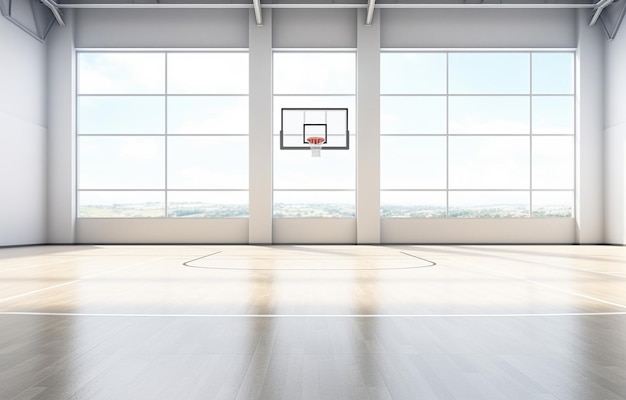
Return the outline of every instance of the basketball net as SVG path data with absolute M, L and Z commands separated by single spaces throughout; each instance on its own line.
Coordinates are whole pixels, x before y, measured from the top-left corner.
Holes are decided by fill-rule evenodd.
M 308 137 L 307 140 L 310 146 L 311 152 L 311 156 L 314 157 L 320 157 L 321 155 L 321 149 L 323 144 L 325 140 L 323 137 Z

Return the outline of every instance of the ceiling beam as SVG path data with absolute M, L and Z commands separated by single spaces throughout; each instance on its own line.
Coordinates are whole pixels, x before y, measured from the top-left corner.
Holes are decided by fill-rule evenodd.
M 367 26 L 371 26 L 372 24 L 376 0 L 368 0 L 367 9 L 366 19 L 365 24 Z
M 594 6 L 595 10 L 596 10 L 590 22 L 589 26 L 594 26 L 599 18 L 603 10 L 611 4 L 612 4 L 614 0 L 599 0 Z
M 0 0 L 0 14 L 4 16 L 8 16 L 10 13 L 9 14 L 10 5 L 10 1 L 8 0 Z
M 585 3 L 512 3 L 486 3 L 474 4 L 460 3 L 456 4 L 448 3 L 394 3 L 392 4 L 375 4 L 373 8 L 406 9 L 480 9 L 486 8 L 497 9 L 588 9 L 595 8 L 595 4 Z M 45 0 L 56 4 L 59 9 L 146 9 L 154 8 L 167 9 L 197 9 L 216 8 L 220 9 L 243 8 L 253 8 L 254 4 L 246 4 L 226 3 L 222 4 L 210 3 L 179 4 L 167 3 L 152 4 L 130 3 L 96 3 L 74 4 L 67 3 L 57 4 L 50 0 Z M 295 3 L 278 3 L 276 4 L 263 4 L 262 8 L 275 9 L 332 9 L 337 8 L 341 9 L 368 8 L 368 4 L 334 3 L 319 3 L 313 4 Z
M 61 13 L 59 9 L 59 5 L 53 0 L 41 0 L 42 3 L 50 9 L 59 25 L 64 26 L 65 26 L 65 24 Z
M 45 40 L 50 30 L 55 22 L 55 18 L 47 6 L 43 5 L 40 0 L 30 0 L 31 8 L 36 29 L 38 37 L 42 40 Z
M 260 2 L 260 0 L 253 0 L 253 4 L 257 26 L 261 26 L 263 25 L 262 16 L 262 12 Z

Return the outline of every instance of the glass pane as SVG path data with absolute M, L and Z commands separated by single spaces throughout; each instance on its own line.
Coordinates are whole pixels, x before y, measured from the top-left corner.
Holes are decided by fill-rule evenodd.
M 225 218 L 248 217 L 248 205 L 249 195 L 247 191 L 218 191 L 204 192 L 192 191 L 184 192 L 168 191 L 168 217 L 191 218 Z
M 320 158 L 311 157 L 311 150 L 279 150 L 279 136 L 274 136 L 274 176 L 273 183 L 275 189 L 355 189 L 355 145 L 351 145 L 350 150 L 326 150 L 322 147 Z
M 569 52 L 561 52 L 557 53 L 532 53 L 532 88 L 533 94 L 574 94 L 574 54 Z
M 109 96 L 105 97 L 95 96 L 78 96 L 77 125 L 78 134 L 165 134 L 165 98 L 161 96 L 145 96 L 137 97 Z
M 534 137 L 532 141 L 532 169 L 533 189 L 574 189 L 574 173 L 575 169 L 574 156 L 574 137 Z
M 383 53 L 381 55 L 381 94 L 446 94 L 446 88 L 447 74 L 446 67 L 446 53 L 412 53 L 408 52 L 394 53 Z
M 445 134 L 447 122 L 446 97 L 442 96 L 432 97 L 388 96 L 381 96 L 380 100 L 381 108 L 381 134 Z
M 381 218 L 446 218 L 446 192 L 397 191 L 381 191 Z
M 274 89 L 274 94 L 356 94 L 356 53 L 274 53 L 273 63 Z
M 161 218 L 165 217 L 165 193 L 161 191 L 156 192 L 126 191 L 113 192 L 111 191 L 79 191 L 78 202 L 78 216 L 81 218 Z
M 165 184 L 165 145 L 163 137 L 80 137 L 78 146 L 79 162 L 78 184 L 80 189 L 163 189 Z
M 530 53 L 449 53 L 449 94 L 526 94 L 530 92 Z
M 274 191 L 274 204 L 273 217 L 278 218 L 354 218 L 356 214 L 355 197 L 355 191 L 343 191 L 339 192 L 327 191 Z
M 381 188 L 386 189 L 446 189 L 446 141 L 445 137 L 381 137 L 381 162 Z
M 530 182 L 530 150 L 528 137 L 449 137 L 449 188 L 454 189 L 528 189 Z
M 450 134 L 530 134 L 530 97 L 523 96 L 517 97 L 476 97 L 465 96 L 461 97 L 449 97 Z
M 168 142 L 168 188 L 173 189 L 248 189 L 248 137 L 221 137 L 169 137 Z
M 532 124 L 533 134 L 575 134 L 575 115 L 574 96 L 533 96 L 532 101 Z
M 449 217 L 456 218 L 520 218 L 529 217 L 530 202 L 529 193 L 525 191 L 519 192 L 509 192 L 497 191 L 491 192 L 483 191 L 477 192 L 453 191 L 449 193 Z
M 552 192 L 548 191 L 533 191 L 532 196 L 532 207 L 533 209 L 532 216 L 540 218 L 543 217 L 551 217 L 572 218 L 574 215 L 574 191 L 556 191 Z
M 78 72 L 78 94 L 163 94 L 165 90 L 165 53 L 101 53 L 77 53 Z
M 248 53 L 243 53 L 235 52 L 231 53 L 169 53 L 167 63 L 168 93 L 173 94 L 247 94 L 249 90 L 249 68 Z
M 189 97 L 171 96 L 168 100 L 168 134 L 247 134 L 249 130 L 248 96 L 193 96 Z

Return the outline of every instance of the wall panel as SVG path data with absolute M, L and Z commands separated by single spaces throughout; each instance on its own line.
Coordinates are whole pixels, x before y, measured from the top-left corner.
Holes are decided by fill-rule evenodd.
M 0 18 L 0 89 L 0 193 L 0 246 L 46 243 L 46 148 L 46 74 L 46 47 L 4 18 Z
M 626 43 L 626 25 L 623 24 L 615 39 L 606 42 L 605 51 L 606 60 L 604 74 L 605 116 L 604 137 L 605 205 L 606 209 L 605 222 L 606 243 L 626 245 L 626 114 L 623 109 L 626 101 Z
M 386 48 L 552 48 L 565 47 L 574 48 L 576 44 L 576 10 L 536 9 L 510 10 L 494 9 L 382 9 L 381 22 L 381 47 Z
M 84 244 L 170 244 L 192 244 L 215 243 L 225 244 L 234 243 L 248 243 L 248 219 L 171 219 L 167 220 L 157 219 L 77 219 L 76 229 L 77 243 Z
M 273 30 L 273 48 L 353 48 L 357 47 L 356 16 L 356 9 L 274 9 L 272 18 Z
M 98 9 L 81 9 L 77 11 L 76 32 L 76 47 L 83 48 L 248 48 L 248 20 L 249 10 L 244 9 Z

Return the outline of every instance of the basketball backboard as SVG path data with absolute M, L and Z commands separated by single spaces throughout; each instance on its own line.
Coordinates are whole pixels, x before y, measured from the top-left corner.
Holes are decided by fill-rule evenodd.
M 281 114 L 280 145 L 280 150 L 310 150 L 310 145 L 309 138 L 314 137 L 321 137 L 325 139 L 321 146 L 325 150 L 349 150 L 348 108 L 281 108 Z

